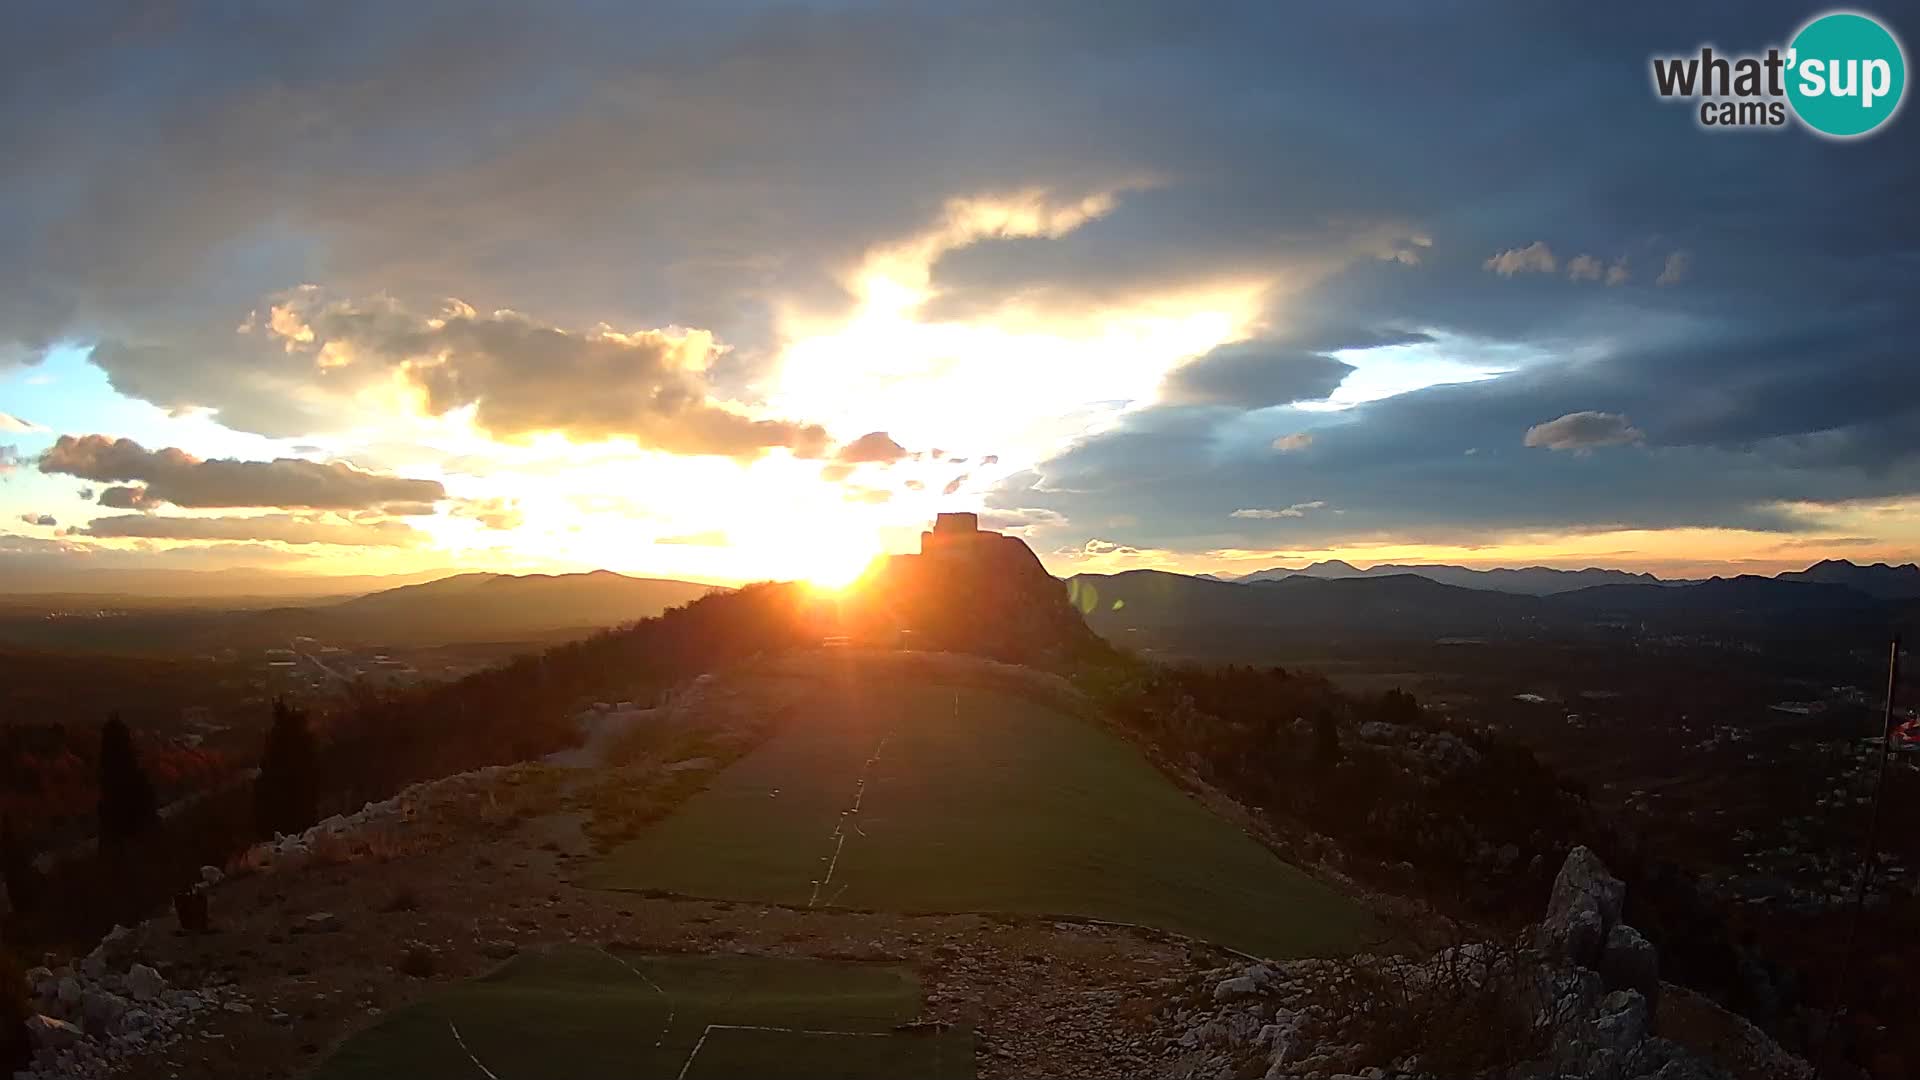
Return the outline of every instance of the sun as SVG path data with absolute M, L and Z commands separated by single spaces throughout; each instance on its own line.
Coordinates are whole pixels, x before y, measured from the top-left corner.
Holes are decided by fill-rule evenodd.
M 783 577 L 803 581 L 823 591 L 839 591 L 856 581 L 880 552 L 872 536 L 850 532 L 827 531 L 816 535 L 783 538 L 779 546 L 778 561 L 784 570 Z

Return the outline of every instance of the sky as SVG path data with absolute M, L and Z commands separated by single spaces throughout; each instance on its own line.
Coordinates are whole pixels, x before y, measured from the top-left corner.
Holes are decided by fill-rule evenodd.
M 1801 127 L 1715 132 L 1651 90 L 1650 56 L 1779 45 L 1822 7 L 1771 3 L 1614 6 L 1540 4 L 1188 5 L 1107 3 L 617 5 L 329 4 L 32 5 L 0 22 L 0 562 L 26 567 L 266 567 L 308 574 L 607 569 L 726 583 L 769 578 L 847 579 L 878 552 L 911 550 L 935 511 L 968 510 L 1027 539 L 1055 573 L 1151 568 L 1234 573 L 1316 560 L 1618 567 L 1675 576 L 1797 569 L 1821 558 L 1908 561 L 1920 553 L 1920 156 L 1910 109 L 1866 139 L 1829 140 Z

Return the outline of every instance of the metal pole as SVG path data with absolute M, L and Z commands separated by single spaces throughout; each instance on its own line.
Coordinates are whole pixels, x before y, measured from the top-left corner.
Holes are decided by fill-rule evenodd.
M 1877 842 L 1886 778 L 1891 751 L 1894 699 L 1898 676 L 1900 640 L 1896 634 L 1890 642 L 1887 689 L 1883 708 L 1882 755 L 1874 792 L 1869 826 L 1859 872 L 1853 911 L 1842 961 L 1838 991 L 1846 995 L 1867 893 L 1877 855 Z

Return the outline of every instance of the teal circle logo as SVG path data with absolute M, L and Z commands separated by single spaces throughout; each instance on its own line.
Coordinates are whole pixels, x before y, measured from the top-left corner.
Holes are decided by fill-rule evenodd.
M 1852 12 L 1834 12 L 1812 20 L 1789 42 L 1787 95 L 1797 117 L 1814 131 L 1835 138 L 1853 138 L 1876 130 L 1896 113 L 1904 96 L 1906 58 L 1899 42 L 1888 29 L 1872 17 Z

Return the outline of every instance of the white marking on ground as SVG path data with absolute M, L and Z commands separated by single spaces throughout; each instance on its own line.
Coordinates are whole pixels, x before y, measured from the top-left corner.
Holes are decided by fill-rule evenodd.
M 662 1047 L 675 1018 L 675 1004 L 673 998 L 656 982 L 637 968 L 625 961 L 608 949 L 601 947 L 603 953 L 642 980 L 664 999 L 668 1005 L 667 1018 L 654 1045 L 657 1048 Z
M 861 775 L 857 781 L 854 799 L 848 810 L 842 811 L 829 838 L 834 841 L 834 848 L 829 856 L 823 856 L 823 860 L 829 863 L 824 877 L 812 881 L 813 889 L 807 906 L 811 908 L 817 906 L 822 888 L 831 884 L 846 838 L 846 829 L 849 818 L 853 819 L 855 829 L 863 836 L 867 835 L 859 827 L 857 816 L 860 812 L 871 769 L 881 758 L 882 752 L 892 733 L 882 736 L 871 755 L 865 761 Z
M 467 1046 L 459 1031 L 452 1021 L 449 1021 L 448 1026 L 454 1040 L 473 1065 L 489 1080 L 500 1080 L 500 1078 L 480 1061 Z
M 864 1037 L 884 1038 L 891 1036 L 891 1032 L 865 1032 L 830 1030 L 806 1029 L 758 1025 L 709 1024 L 704 1030 L 692 1049 L 677 1076 L 676 1080 L 685 1080 L 694 1061 L 710 1034 L 716 1031 L 756 1031 L 821 1036 Z

